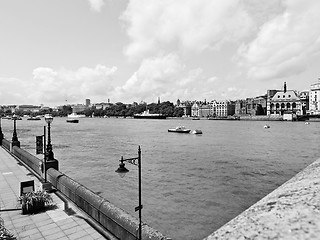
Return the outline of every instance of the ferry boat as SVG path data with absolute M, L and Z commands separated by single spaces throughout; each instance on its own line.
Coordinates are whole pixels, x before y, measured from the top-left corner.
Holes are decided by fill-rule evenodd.
M 35 116 L 30 116 L 30 117 L 26 119 L 28 120 L 40 120 L 42 119 L 38 116 L 34 117 Z
M 172 128 L 168 129 L 168 132 L 185 133 L 190 133 L 191 129 L 186 128 L 183 126 L 177 126 L 176 128 Z
M 149 113 L 149 112 L 148 108 L 147 110 L 139 114 L 134 114 L 134 118 L 139 119 L 166 119 L 166 116 L 161 114 L 153 114 Z
M 70 114 L 68 114 L 68 118 L 84 118 L 87 117 L 83 114 L 78 114 L 74 112 Z

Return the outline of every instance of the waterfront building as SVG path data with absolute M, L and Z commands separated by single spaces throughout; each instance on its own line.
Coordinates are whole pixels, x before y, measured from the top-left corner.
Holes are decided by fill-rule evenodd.
M 238 116 L 242 115 L 246 115 L 247 113 L 246 108 L 247 110 L 246 105 L 246 100 L 241 99 L 237 99 L 239 100 L 236 100 L 235 105 L 235 114 Z
M 302 111 L 303 113 L 301 114 L 306 115 L 309 109 L 309 91 L 307 90 L 305 91 L 303 91 L 299 93 L 299 97 L 301 101 L 302 107 Z
M 191 112 L 192 102 L 190 101 L 180 101 L 178 98 L 176 105 L 176 107 L 182 108 L 184 112 L 184 116 L 187 117 L 191 116 Z
M 223 101 L 213 101 L 213 109 L 215 109 L 214 116 L 218 117 L 222 117 L 233 116 L 235 113 L 235 107 L 236 103 L 233 101 L 229 100 L 225 100 Z
M 113 105 L 110 103 L 97 103 L 93 105 L 95 108 L 95 109 L 99 109 L 104 110 L 109 108 Z
M 17 106 L 16 106 L 15 110 L 18 110 L 24 112 L 29 112 L 36 113 L 40 111 L 41 107 L 42 106 L 26 105 L 19 105 Z
M 274 90 L 270 90 L 267 95 L 268 95 L 267 111 L 267 115 L 272 115 L 274 114 L 279 115 L 290 114 L 301 115 L 303 114 L 302 107 L 302 103 L 300 98 L 299 97 L 297 92 L 293 90 L 287 90 L 286 81 L 284 84 L 283 90 L 278 90 L 273 96 Z
M 212 109 L 211 111 L 212 105 L 206 102 L 206 101 L 203 103 L 201 103 L 199 111 L 199 113 L 198 117 L 203 117 L 207 118 L 207 117 L 211 116 Z
M 253 115 L 251 116 L 262 115 L 266 115 L 267 109 L 267 95 L 263 95 L 265 96 L 260 96 L 253 98 L 247 98 L 246 101 L 246 114 Z
M 320 114 L 320 78 L 318 78 L 318 82 L 317 83 L 311 84 L 310 88 L 309 101 L 309 109 L 308 113 L 312 115 L 319 114 Z
M 83 104 L 75 104 L 77 105 L 73 105 L 71 106 L 73 114 L 74 113 L 79 113 L 84 111 L 88 108 Z
M 194 101 L 193 105 L 192 103 L 191 112 L 191 116 L 194 117 L 199 117 L 200 115 L 200 102 L 196 101 Z
M 85 102 L 86 107 L 89 108 L 91 106 L 91 102 L 90 99 L 86 99 Z
M 194 102 L 191 108 L 191 116 L 194 117 L 199 117 L 206 118 L 212 116 L 213 116 L 214 112 L 213 111 L 213 107 L 214 109 L 212 102 L 210 103 L 206 101 L 202 102 L 203 101 L 194 101 Z

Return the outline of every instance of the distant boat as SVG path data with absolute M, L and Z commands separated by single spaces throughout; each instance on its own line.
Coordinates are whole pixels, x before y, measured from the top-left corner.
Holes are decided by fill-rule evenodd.
M 318 117 L 316 118 L 309 118 L 309 122 L 320 122 L 320 118 Z
M 40 120 L 42 119 L 38 116 L 34 117 L 32 116 L 26 119 L 29 120 Z
M 161 114 L 153 114 L 149 113 L 149 112 L 148 108 L 147 110 L 139 114 L 134 114 L 134 118 L 139 119 L 166 119 L 166 116 Z
M 194 134 L 202 134 L 202 130 L 198 129 L 196 129 L 191 132 Z
M 183 126 L 179 126 L 175 128 L 172 128 L 168 129 L 168 132 L 184 133 L 190 133 L 191 129 L 188 129 Z
M 270 128 L 270 126 L 266 124 L 265 126 L 264 124 L 264 128 L 267 128 L 265 129 Z
M 191 119 L 193 120 L 200 120 L 200 117 L 196 117 L 196 116 Z
M 79 123 L 79 119 L 67 119 L 66 122 L 71 123 Z
M 311 124 L 309 122 L 305 122 L 306 125 Z
M 83 114 L 72 113 L 67 115 L 69 116 L 67 117 L 72 118 L 83 118 L 87 117 Z

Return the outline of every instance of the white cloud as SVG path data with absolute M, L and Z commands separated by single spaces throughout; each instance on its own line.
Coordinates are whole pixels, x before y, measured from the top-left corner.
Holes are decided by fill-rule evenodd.
M 23 103 L 29 103 L 32 99 L 30 98 L 29 91 L 29 84 L 26 82 L 20 79 L 16 78 L 6 78 L 0 77 L 0 87 L 1 85 L 0 92 L 0 105 L 15 104 L 19 103 L 22 99 L 26 102 Z
M 89 2 L 89 4 L 92 10 L 98 12 L 100 12 L 102 8 L 105 4 L 104 0 L 88 0 Z
M 242 46 L 239 51 L 241 58 L 241 64 L 247 69 L 248 77 L 252 79 L 267 80 L 292 76 L 300 73 L 306 70 L 311 61 L 315 61 L 315 56 L 319 55 L 320 51 L 320 1 L 316 0 L 300 1 L 302 0 L 288 0 L 282 2 L 285 10 L 282 14 L 265 23 L 261 28 L 257 36 L 253 41 L 246 45 Z
M 156 55 L 163 54 L 177 48 L 182 51 L 200 52 L 207 49 L 218 48 L 226 41 L 236 42 L 245 37 L 251 32 L 254 27 L 254 23 L 245 10 L 240 0 L 178 0 L 174 1 L 168 0 L 159 1 L 155 0 L 131 0 L 121 18 L 126 23 L 128 36 L 130 37 L 131 41 L 125 52 L 131 58 L 138 58 L 150 55 Z
M 64 104 L 67 99 L 67 103 L 83 103 L 86 98 L 92 98 L 96 101 L 107 101 L 110 91 L 111 93 L 114 89 L 115 82 L 113 78 L 118 68 L 114 67 L 108 68 L 102 65 L 98 65 L 94 68 L 83 67 L 74 71 L 72 70 L 62 69 L 56 70 L 45 67 L 39 67 L 33 70 L 33 77 L 31 80 L 27 81 L 19 79 L 5 78 L 0 78 L 1 87 L 0 94 L 0 98 L 1 102 L 8 102 L 8 98 L 12 104 L 38 104 L 43 103 L 52 106 L 60 104 Z
M 207 81 L 203 75 L 203 70 L 199 68 L 188 70 L 176 53 L 163 56 L 145 59 L 142 63 L 140 67 L 123 86 L 116 88 L 113 98 L 124 99 L 126 102 L 143 100 L 148 102 L 155 101 L 158 97 L 175 102 L 177 98 L 184 99 L 195 99 L 205 97 L 212 98 L 211 91 L 213 81 Z M 210 79 L 218 79 L 213 77 Z

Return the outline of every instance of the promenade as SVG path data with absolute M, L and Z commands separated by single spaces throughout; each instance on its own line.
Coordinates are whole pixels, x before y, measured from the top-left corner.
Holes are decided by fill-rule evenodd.
M 20 163 L 4 149 L 0 145 L 0 216 L 4 223 L 5 228 L 11 232 L 18 239 L 30 239 L 34 240 L 41 239 L 69 240 L 80 239 L 96 240 L 97 239 L 106 239 L 88 223 L 87 218 L 80 210 L 73 206 L 68 206 L 72 208 L 67 214 L 64 210 L 64 203 L 56 194 L 51 193 L 55 207 L 46 211 L 32 215 L 22 215 L 21 207 L 17 200 L 20 193 L 20 182 L 34 180 L 35 184 L 35 190 L 41 189 L 41 185 L 38 179 L 34 176 Z

